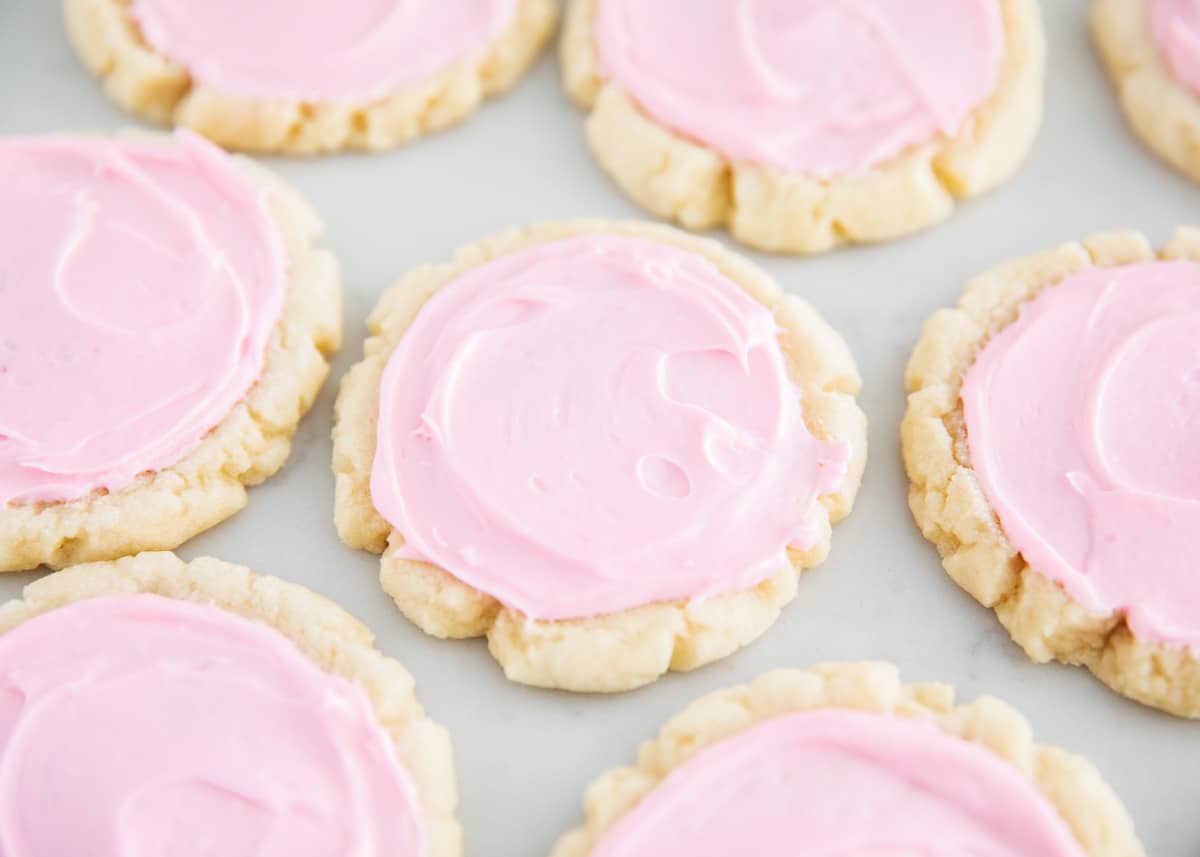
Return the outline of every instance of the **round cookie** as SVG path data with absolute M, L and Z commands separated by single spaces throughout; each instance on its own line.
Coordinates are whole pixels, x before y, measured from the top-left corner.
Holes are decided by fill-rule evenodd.
M 761 634 L 796 593 L 796 571 L 820 563 L 830 547 L 830 523 L 849 513 L 867 456 L 865 418 L 854 399 L 861 383 L 847 347 L 807 303 L 783 291 L 760 270 L 712 242 L 656 225 L 580 221 L 507 232 L 460 251 L 453 263 L 416 269 L 386 293 L 370 318 L 365 357 L 343 380 L 335 417 L 336 524 L 345 543 L 383 554 L 380 581 L 406 615 L 428 633 L 447 639 L 487 635 L 491 651 L 513 681 L 580 691 L 620 691 L 648 683 L 670 669 L 686 670 L 720 659 Z
M 749 3 L 615 0 L 570 0 L 561 45 L 564 85 L 571 98 L 590 111 L 586 132 L 593 155 L 621 188 L 648 211 L 696 230 L 726 225 L 734 237 L 750 246 L 776 252 L 815 253 L 846 244 L 890 240 L 932 225 L 949 215 L 956 200 L 983 193 L 1007 179 L 1023 160 L 1040 126 L 1045 49 L 1039 9 L 1033 0 L 943 0 L 914 9 L 880 0 Z
M 1150 149 L 1166 161 L 1195 180 L 1200 181 L 1200 41 L 1200 10 L 1194 4 L 1177 0 L 1096 0 L 1092 9 L 1092 29 L 1095 42 L 1117 90 L 1124 113 L 1135 132 Z
M 0 836 L 13 853 L 168 854 L 252 853 L 266 857 L 360 853 L 439 857 L 462 854 L 451 746 L 446 731 L 427 718 L 413 695 L 412 679 L 403 668 L 374 649 L 370 631 L 333 603 L 297 585 L 206 557 L 188 563 L 160 552 L 73 568 L 42 578 L 0 609 L 0 757 L 8 774 L 0 783 Z
M 585 825 L 560 839 L 551 857 L 621 857 L 642 854 L 706 856 L 749 852 L 767 857 L 794 854 L 798 840 L 813 854 L 918 854 L 940 857 L 970 853 L 1029 857 L 1139 857 L 1144 853 L 1124 808 L 1089 762 L 1058 749 L 1035 744 L 1027 721 L 1006 704 L 987 696 L 967 705 L 954 705 L 953 691 L 944 685 L 901 685 L 895 667 L 877 663 L 821 665 L 808 670 L 777 670 L 746 685 L 709 694 L 670 720 L 656 739 L 642 745 L 636 766 L 611 770 L 588 787 Z
M 341 282 L 334 257 L 315 245 L 323 227 L 298 194 L 247 160 L 233 158 L 187 131 L 165 136 L 11 138 L 0 142 L 0 168 L 11 178 L 0 190 L 0 226 L 24 238 L 4 248 L 0 279 L 0 571 L 110 559 L 148 549 L 170 549 L 237 512 L 247 501 L 245 486 L 263 481 L 283 465 L 300 418 L 313 402 L 341 336 Z
M 65 0 L 66 29 L 78 54 L 119 106 L 152 120 L 191 128 L 228 149 L 314 154 L 346 149 L 377 150 L 397 146 L 465 119 L 487 97 L 498 94 L 512 86 L 536 58 L 558 19 L 556 0 L 422 0 L 416 3 L 307 3 L 300 7 L 282 0 L 247 4 L 229 0 L 188 3 L 177 0 Z
M 1157 258 L 1144 236 L 1133 232 L 1106 233 L 1001 266 L 971 281 L 955 309 L 940 310 L 929 320 L 907 368 L 908 408 L 902 430 L 912 512 L 926 537 L 937 546 L 950 576 L 996 615 L 1032 659 L 1084 665 L 1115 690 L 1136 700 L 1183 717 L 1200 717 L 1200 600 L 1191 535 L 1200 524 L 1200 463 L 1193 440 L 1200 406 L 1196 382 L 1200 360 L 1200 231 L 1181 229 Z

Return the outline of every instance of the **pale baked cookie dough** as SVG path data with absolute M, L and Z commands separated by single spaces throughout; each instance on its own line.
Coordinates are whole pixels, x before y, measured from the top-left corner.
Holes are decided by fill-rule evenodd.
M 207 143 L 186 133 L 173 139 L 159 135 L 124 135 L 113 138 L 47 138 L 68 146 L 82 144 L 108 147 L 96 157 L 121 159 L 120 147 L 171 147 L 199 171 L 232 178 L 265 201 L 269 225 L 277 231 L 285 277 L 278 320 L 266 332 L 259 373 L 237 402 L 213 422 L 202 426 L 196 442 L 179 443 L 185 455 L 160 468 L 116 480 L 115 486 L 68 498 L 48 499 L 38 492 L 0 506 L 0 572 L 28 569 L 44 564 L 54 567 L 119 557 L 145 550 L 171 549 L 239 511 L 247 502 L 246 487 L 262 482 L 285 464 L 300 418 L 309 409 L 328 372 L 328 356 L 339 347 L 342 329 L 341 283 L 336 260 L 317 244 L 323 228 L 316 214 L 296 192 L 246 158 L 231 158 Z M 145 288 L 149 296 L 167 278 L 179 278 L 182 257 L 175 255 L 158 271 L 148 262 L 144 271 L 128 258 L 118 261 L 131 287 Z M 76 214 L 85 222 L 110 227 L 120 219 L 83 199 Z M 89 361 L 92 355 L 78 353 L 78 342 L 56 342 L 55 359 Z M 0 437 L 0 465 L 22 465 L 6 456 L 12 438 Z M 84 307 L 106 325 L 103 289 L 98 303 Z M 143 246 L 125 235 L 127 249 L 134 254 Z M 10 434 L 9 420 L 0 415 L 0 435 Z M 226 259 L 231 247 L 212 248 L 219 259 Z M 81 258 L 72 244 L 78 264 L 87 265 L 96 257 Z M 77 278 L 81 288 L 89 281 L 87 270 Z M 9 418 L 29 417 L 16 406 Z M 136 274 L 149 278 L 140 286 L 130 278 Z M 16 382 L 10 365 L 3 382 Z M 0 398 L 15 389 L 0 385 Z M 34 283 L 22 294 L 31 297 Z M 9 291 L 10 301 L 22 297 Z M 88 251 L 103 252 L 106 245 Z
M 796 841 L 821 853 L 853 854 L 882 852 L 943 854 L 1082 855 L 1089 857 L 1139 857 L 1144 853 L 1125 809 L 1090 763 L 1065 751 L 1035 743 L 1030 726 L 1016 710 L 991 697 L 956 706 L 952 689 L 938 684 L 902 685 L 895 667 L 877 662 L 772 671 L 745 685 L 715 692 L 691 704 L 667 723 L 655 739 L 642 744 L 636 765 L 607 771 L 587 789 L 584 825 L 559 839 L 551 857 L 623 857 L 637 853 L 671 854 L 794 853 Z M 941 779 L 964 772 L 960 765 L 988 773 L 988 786 L 1003 784 L 1003 791 L 989 793 L 982 782 L 968 782 L 956 792 Z M 811 766 L 804 770 L 788 764 L 789 753 L 806 754 Z M 861 786 L 851 794 L 834 791 L 833 782 Z M 890 767 L 901 762 L 912 768 L 889 777 Z M 996 805 L 997 796 L 1019 800 L 1019 805 Z M 876 777 L 883 781 L 882 792 L 869 790 Z M 1024 813 L 1019 819 L 1004 812 L 1015 806 Z M 758 773 L 772 778 L 769 784 L 754 781 Z M 765 758 L 759 755 L 764 747 L 778 750 Z M 730 817 L 731 805 L 747 814 Z
M 419 7 L 420 25 L 436 29 L 427 37 L 412 37 L 408 20 L 387 21 L 401 47 L 373 43 L 351 29 L 348 9 L 334 3 L 339 19 L 308 21 L 282 2 L 256 9 L 223 1 L 222 14 L 255 15 L 254 27 L 272 32 L 260 45 L 249 44 L 250 24 L 236 39 L 219 17 L 202 29 L 187 20 L 187 9 L 204 10 L 209 4 L 173 4 L 156 0 L 155 33 L 143 32 L 138 11 L 148 0 L 64 0 L 67 31 L 78 54 L 117 105 L 157 122 L 188 127 L 229 149 L 314 154 L 346 149 L 377 150 L 398 146 L 466 119 L 485 98 L 508 90 L 535 60 L 554 29 L 558 14 L 556 0 L 494 0 L 486 5 L 503 11 L 494 32 L 469 19 L 481 4 L 456 2 L 453 19 L 441 0 L 430 0 Z M 329 57 L 308 56 L 300 46 L 329 37 L 345 41 Z M 293 68 L 310 83 L 292 90 L 277 79 L 279 68 Z M 191 62 L 185 62 L 157 48 L 171 37 L 186 45 Z M 225 68 L 207 54 L 214 46 L 234 53 L 235 68 Z M 277 65 L 263 55 L 289 49 L 288 38 L 305 38 Z M 350 47 L 371 52 L 365 70 L 353 67 Z M 402 60 L 418 64 L 396 80 L 392 67 Z M 311 18 L 327 5 L 307 5 Z M 436 51 L 440 43 L 447 45 L 444 57 Z M 410 11 L 390 11 L 389 17 Z M 367 19 L 360 26 L 377 26 Z
M 1118 693 L 1183 717 L 1200 717 L 1200 657 L 1196 650 L 1195 597 L 1187 582 L 1195 576 L 1191 551 L 1154 548 L 1163 536 L 1195 532 L 1188 516 L 1197 514 L 1196 487 L 1185 454 L 1191 443 L 1172 440 L 1195 403 L 1186 351 L 1196 338 L 1171 326 L 1195 324 L 1194 273 L 1152 274 L 1146 282 L 1175 291 L 1131 298 L 1115 316 L 1104 309 L 1139 284 L 1118 282 L 1158 259 L 1175 263 L 1200 263 L 1200 231 L 1181 228 L 1159 255 L 1139 232 L 1108 232 L 1000 266 L 970 281 L 956 308 L 940 310 L 928 321 L 907 368 L 908 408 L 902 427 L 904 457 L 911 482 L 909 505 L 924 535 L 937 546 L 948 575 L 996 615 L 1032 659 L 1084 665 Z M 1090 459 L 1066 477 L 1087 514 L 1076 521 L 1070 494 L 1055 514 L 1073 528 L 1067 534 L 1038 531 L 1046 510 L 1026 505 L 1007 519 L 1021 532 L 1025 553 L 1013 545 L 1018 530 L 1006 534 L 991 485 L 1007 477 L 1006 498 L 1026 481 L 992 439 L 994 416 L 969 435 L 963 384 L 987 346 L 1015 322 L 1049 317 L 1048 296 L 1077 294 L 1052 290 L 1065 282 L 1075 289 L 1090 282 L 1095 306 L 1053 316 L 1085 324 L 1083 336 L 1059 335 L 1060 345 L 1091 355 L 1090 336 L 1115 336 L 1120 324 L 1145 325 L 1121 334 L 1124 348 L 1162 347 L 1165 370 L 1133 377 L 1145 361 L 1109 358 L 1102 376 L 1069 387 L 1090 402 L 1096 430 L 1078 434 L 1098 440 L 1072 446 Z M 1021 360 L 1047 387 L 1031 381 L 1021 395 L 1035 402 L 1075 401 L 1073 392 L 1048 393 L 1059 370 Z M 1115 411 L 1105 397 L 1144 389 L 1152 401 Z M 988 445 L 987 480 L 972 455 L 971 439 Z M 1031 450 L 1057 449 L 1041 428 L 1025 439 Z M 1063 567 L 1082 549 L 1086 578 Z M 1029 473 L 1054 474 L 1059 453 Z M 993 361 L 979 376 L 989 384 L 999 371 Z M 1013 435 L 1008 423 L 993 433 L 1001 441 Z
M 1112 78 L 1127 120 L 1146 146 L 1166 161 L 1195 180 L 1200 181 L 1200 56 L 1200 49 L 1194 41 L 1200 21 L 1193 8 L 1189 22 L 1185 4 L 1150 0 L 1096 0 L 1092 9 L 1092 30 L 1095 42 Z M 1169 48 L 1158 36 L 1170 31 L 1171 19 L 1180 16 L 1181 31 L 1175 34 Z M 1190 79 L 1183 78 L 1173 68 L 1172 52 L 1189 67 L 1180 66 L 1180 71 L 1190 71 Z M 1154 16 L 1161 16 L 1156 27 Z
M 213 853 L 214 837 L 235 834 L 246 848 L 259 835 L 263 854 L 334 853 L 351 845 L 318 838 L 340 832 L 370 839 L 370 851 L 406 840 L 413 848 L 386 852 L 427 857 L 457 857 L 462 850 L 450 738 L 418 705 L 409 673 L 374 647 L 372 633 L 340 607 L 302 587 L 208 557 L 185 563 L 170 553 L 146 553 L 116 561 L 77 566 L 40 579 L 24 588 L 23 597 L 0 607 L 0 639 L 6 647 L 4 685 L 11 680 L 34 699 L 56 692 L 55 670 L 65 671 L 75 690 L 51 706 L 38 705 L 26 724 L 21 706 L 6 703 L 0 718 L 7 726 L 2 751 L 18 733 L 22 745 L 4 760 L 8 769 L 17 764 L 64 787 L 51 810 L 35 789 L 0 788 L 5 820 L 24 809 L 21 831 L 4 830 L 5 841 L 17 850 L 18 834 L 32 851 L 50 835 L 62 847 L 103 830 L 82 848 L 89 853 Z M 313 721 L 276 722 L 259 710 L 213 712 L 209 691 L 252 702 L 264 682 L 277 679 L 287 691 L 276 703 L 285 707 L 315 691 L 324 702 L 304 711 Z M 176 711 L 177 741 L 205 743 L 205 719 L 226 732 L 208 755 L 172 757 L 159 742 L 171 740 L 169 725 L 160 732 L 151 712 L 146 731 L 128 735 L 140 712 L 112 711 L 113 700 Z M 38 766 L 36 753 L 64 752 L 79 743 L 73 728 L 104 730 L 106 746 L 76 756 L 75 781 L 63 783 L 61 764 Z M 57 610 L 74 610 L 72 623 L 48 644 L 41 640 L 36 661 L 23 667 L 18 653 L 39 642 L 25 637 L 15 651 L 16 634 L 26 634 Z M 92 633 L 98 646 L 115 634 L 105 662 L 85 677 L 71 675 L 70 651 L 87 649 Z M 239 645 L 243 654 L 262 653 L 254 669 L 268 671 L 273 678 L 249 682 L 235 674 L 249 667 L 234 656 Z M 170 693 L 143 700 L 135 698 L 156 681 L 169 681 L 192 670 L 196 679 L 175 682 Z M 334 796 L 357 803 L 362 815 L 353 820 L 321 817 L 339 803 Z M 73 711 L 89 715 L 62 725 L 55 747 L 44 747 L 41 737 Z M 156 668 L 120 670 L 120 658 L 168 659 Z M 311 738 L 293 760 L 273 757 L 290 739 Z M 311 788 L 312 792 L 265 804 L 257 799 L 286 789 Z M 309 781 L 321 764 L 332 768 L 329 783 Z M 297 730 L 295 735 L 271 742 L 263 730 Z M 314 686 L 308 661 L 324 674 L 325 690 Z M 396 769 L 405 789 L 402 800 L 387 772 Z M 199 696 L 174 708 L 175 696 L 195 691 Z M 54 828 L 42 823 L 38 808 L 53 813 Z M 156 635 L 161 646 L 130 649 Z M 103 819 L 109 800 L 121 819 Z M 141 742 L 121 756 L 121 740 Z M 71 817 L 83 800 L 88 817 Z M 183 815 L 156 810 L 162 799 L 172 811 Z M 245 729 L 245 748 L 233 736 Z M 88 778 L 89 764 L 101 766 Z M 235 623 L 218 611 L 242 618 Z
M 669 670 L 688 670 L 726 656 L 765 631 L 797 592 L 797 571 L 822 562 L 830 546 L 830 525 L 848 514 L 859 485 L 866 457 L 866 419 L 855 400 L 861 382 L 847 346 L 804 300 L 788 294 L 759 269 L 713 242 L 653 224 L 579 221 L 506 232 L 459 251 L 453 263 L 419 268 L 388 291 L 371 315 L 364 359 L 344 378 L 336 407 L 333 466 L 336 476 L 336 523 L 342 539 L 350 546 L 383 554 L 380 581 L 406 615 L 427 633 L 444 638 L 487 636 L 491 650 L 511 680 L 579 691 L 620 691 L 648 683 Z M 567 252 L 555 249 L 586 241 L 611 242 L 595 252 L 620 254 L 625 244 L 645 244 L 667 258 L 649 266 L 654 277 L 682 264 L 701 278 L 721 277 L 721 305 L 740 307 L 723 329 L 736 332 L 748 322 L 736 320 L 740 312 L 764 313 L 754 335 L 763 337 L 758 353 L 778 353 L 782 408 L 792 408 L 796 388 L 803 408 L 793 439 L 797 453 L 815 443 L 818 453 L 837 447 L 837 487 L 824 493 L 814 489 L 804 516 L 804 548 L 778 551 L 779 572 L 766 567 L 707 569 L 715 576 L 745 580 L 744 588 L 700 598 L 650 597 L 630 607 L 618 567 L 613 588 L 597 587 L 579 619 L 577 592 L 565 591 L 552 562 L 541 568 L 540 589 L 532 593 L 508 590 L 508 603 L 530 601 L 552 589 L 563 600 L 550 606 L 561 619 L 535 619 L 432 563 L 417 560 L 402 535 L 378 510 L 372 486 L 384 370 L 424 306 L 444 287 L 499 259 L 514 267 L 526 264 L 521 254 Z M 509 474 L 497 484 L 565 491 L 587 490 L 576 472 L 560 486 L 556 472 Z M 576 261 L 552 270 L 545 279 L 581 277 L 574 287 L 591 290 L 627 276 L 623 269 L 591 283 L 586 280 L 588 265 Z M 651 460 L 649 476 L 663 492 L 686 495 L 688 474 Z M 607 518 L 597 493 L 596 521 L 571 506 L 565 513 L 585 540 L 595 535 L 602 540 Z M 513 324 L 537 311 L 537 282 L 530 282 L 533 298 L 509 305 Z M 718 521 L 739 533 L 776 517 L 756 506 L 742 523 Z M 599 319 L 595 332 L 580 330 L 579 354 L 603 341 Z M 506 423 L 485 407 L 476 418 L 499 433 Z M 663 509 L 640 495 L 609 501 L 619 504 L 646 502 L 648 519 Z M 530 393 L 528 383 L 504 390 L 505 401 L 515 402 Z M 588 393 L 554 412 L 593 407 Z M 654 307 L 632 296 L 622 306 L 650 314 Z M 412 504 L 421 513 L 440 499 L 415 496 Z M 541 522 L 528 525 L 540 536 L 560 527 Z M 800 473 L 791 489 L 803 493 L 808 476 Z M 568 572 L 576 555 L 564 550 L 559 554 Z M 421 350 L 421 359 L 436 364 L 443 357 Z M 495 359 L 511 358 L 519 349 L 509 345 Z M 565 580 L 596 582 L 574 571 Z M 635 537 L 645 544 L 657 544 L 644 531 Z M 533 561 L 521 561 L 513 568 L 530 569 Z M 754 301 L 736 293 L 730 284 L 742 288 Z M 654 566 L 645 572 L 655 582 Z M 688 288 L 711 288 L 686 282 Z
M 932 130 L 920 135 L 901 124 L 877 134 L 869 126 L 854 145 L 882 147 L 850 165 L 841 162 L 849 147 L 831 144 L 818 153 L 822 169 L 796 169 L 796 159 L 773 158 L 774 138 L 787 140 L 792 129 L 776 115 L 775 137 L 768 135 L 754 153 L 724 153 L 704 135 L 737 137 L 737 129 L 758 121 L 755 109 L 747 108 L 744 116 L 713 109 L 703 132 L 684 133 L 664 121 L 608 73 L 597 42 L 597 13 L 604 0 L 569 0 L 561 46 L 564 85 L 571 98 L 590 111 L 586 135 L 595 158 L 622 189 L 647 210 L 695 230 L 725 225 L 737 240 L 766 251 L 815 254 L 841 245 L 892 240 L 932 225 L 948 216 L 957 200 L 983 193 L 1005 181 L 1025 158 L 1041 122 L 1045 48 L 1039 8 L 1035 0 L 996 0 L 1002 17 L 1003 49 L 992 84 L 979 101 L 964 102 L 970 92 L 956 93 L 947 112 L 963 115 L 953 128 L 933 110 Z M 865 59 L 851 59 L 848 51 L 859 48 L 863 57 L 880 56 L 897 36 L 868 22 L 852 35 L 876 39 L 880 44 L 848 45 L 838 34 L 816 35 L 812 50 L 785 50 L 792 57 L 842 51 L 842 55 L 812 63 L 814 75 L 830 75 L 829 80 L 797 82 L 775 72 L 764 56 L 745 59 L 745 75 L 757 98 L 808 98 L 804 111 L 832 109 L 828 94 L 815 101 L 806 88 L 842 85 L 829 68 L 837 67 L 854 86 Z M 732 19 L 721 29 L 745 51 L 754 50 L 753 13 L 749 2 L 711 6 Z M 670 88 L 679 82 L 670 69 L 659 69 L 663 83 L 659 108 L 688 123 L 703 110 Z M 769 13 L 802 16 L 795 26 L 825 25 L 821 16 L 835 7 L 810 4 Z M 904 94 L 901 82 L 878 115 L 888 117 L 899 100 L 921 110 L 921 92 Z M 959 76 L 934 68 L 927 83 L 965 87 Z M 790 23 L 777 21 L 762 26 L 762 33 L 782 38 Z M 684 50 L 686 25 L 670 37 L 670 44 Z M 701 66 L 716 58 L 697 48 L 693 60 Z M 809 144 L 820 150 L 820 132 L 809 129 Z M 911 75 L 907 60 L 900 59 L 898 78 Z M 858 5 L 845 14 L 849 17 L 871 16 Z M 722 76 L 711 83 L 725 87 L 734 77 Z M 969 8 L 950 4 L 947 13 Z M 905 144 L 896 148 L 891 137 L 896 136 Z

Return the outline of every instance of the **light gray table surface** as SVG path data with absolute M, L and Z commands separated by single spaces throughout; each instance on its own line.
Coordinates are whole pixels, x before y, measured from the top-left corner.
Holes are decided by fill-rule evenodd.
M 510 95 L 485 107 L 461 127 L 392 153 L 307 160 L 266 159 L 318 207 L 344 272 L 348 334 L 330 381 L 299 432 L 292 458 L 280 474 L 252 492 L 248 509 L 180 549 L 182 556 L 213 555 L 298 582 L 335 599 L 375 629 L 380 648 L 413 671 L 422 703 L 453 735 L 468 855 L 515 857 L 546 854 L 557 835 L 578 823 L 583 787 L 603 769 L 632 760 L 637 745 L 687 702 L 711 690 L 749 679 L 768 669 L 836 659 L 886 659 L 900 664 L 905 678 L 953 683 L 962 698 L 991 693 L 1021 708 L 1041 740 L 1087 755 L 1123 797 L 1151 856 L 1200 856 L 1200 724 L 1182 722 L 1121 699 L 1080 669 L 1030 663 L 992 616 L 949 580 L 909 516 L 897 429 L 905 406 L 903 367 L 923 321 L 932 311 L 955 300 L 966 278 L 1001 261 L 1107 228 L 1133 226 L 1162 242 L 1176 223 L 1199 220 L 1200 189 L 1156 161 L 1128 133 L 1087 34 L 1085 0 L 1044 0 L 1050 47 L 1045 124 L 1030 159 L 1016 178 L 997 192 L 964 205 L 948 222 L 911 240 L 806 259 L 752 255 L 789 289 L 811 300 L 849 341 L 865 379 L 862 403 L 871 420 L 869 467 L 854 513 L 836 529 L 831 559 L 802 577 L 799 596 L 762 640 L 718 664 L 628 694 L 606 697 L 538 691 L 507 682 L 481 642 L 441 642 L 426 637 L 404 619 L 377 585 L 377 558 L 342 547 L 333 529 L 330 428 L 336 381 L 360 355 L 366 315 L 381 292 L 409 267 L 446 259 L 456 247 L 512 225 L 579 216 L 638 217 L 641 213 L 606 180 L 585 150 L 582 115 L 562 97 L 555 56 L 549 54 Z M 136 121 L 111 106 L 65 42 L 56 0 L 0 0 L 0 134 L 121 128 Z M 15 597 L 32 573 L 0 578 L 0 598 Z

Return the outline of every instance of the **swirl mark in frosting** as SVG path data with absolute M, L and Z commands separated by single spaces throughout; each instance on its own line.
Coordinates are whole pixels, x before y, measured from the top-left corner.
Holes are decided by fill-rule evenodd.
M 393 353 L 383 375 L 371 494 L 377 510 L 404 538 L 408 556 L 435 563 L 461 580 L 531 617 L 548 620 L 598 615 L 659 601 L 693 598 L 749 588 L 788 566 L 786 547 L 810 548 L 820 539 L 811 526 L 818 496 L 837 490 L 850 455 L 846 444 L 816 441 L 805 426 L 799 392 L 789 379 L 773 316 L 702 257 L 659 243 L 600 234 L 551 243 L 501 257 L 464 274 L 430 298 Z
M 729 158 L 822 177 L 862 172 L 938 135 L 955 135 L 965 119 L 995 88 L 1004 47 L 1004 25 L 997 0 L 924 0 L 918 4 L 883 0 L 598 0 L 596 39 L 602 70 L 659 122 Z
M 664 779 L 601 837 L 591 857 L 722 857 L 733 854 L 752 854 L 756 857 L 792 857 L 799 852 L 811 857 L 961 857 L 968 854 L 992 857 L 1085 857 L 1084 852 L 1049 802 L 1018 771 L 985 748 L 943 733 L 931 723 L 849 710 L 823 709 L 777 716 L 703 750 Z
M 0 289 L 0 504 L 73 500 L 98 489 L 119 490 L 141 473 L 174 465 L 223 419 L 261 374 L 268 340 L 280 316 L 287 286 L 285 249 L 260 190 L 219 149 L 183 131 L 174 143 L 92 138 L 17 138 L 0 143 L 0 231 L 22 237 L 0 249 L 0 282 L 21 283 L 20 288 Z
M 201 857 L 217 853 L 231 857 L 328 857 L 334 855 L 421 857 L 425 838 L 417 817 L 415 788 L 360 687 L 318 669 L 279 633 L 219 609 L 147 594 L 90 599 L 33 618 L 0 638 L 0 851 L 9 856 L 86 854 L 95 857 Z
M 518 0 L 256 0 L 250 4 L 240 0 L 132 0 L 130 9 L 147 41 L 158 51 L 186 67 L 194 80 L 234 94 L 305 101 L 364 100 L 379 98 L 404 85 L 414 83 L 486 47 L 512 21 Z
M 1083 272 L 1062 282 L 1023 307 L 1019 319 L 989 341 L 966 376 L 962 392 L 972 464 L 1007 536 L 1034 569 L 1054 580 L 1088 609 L 1103 614 L 1124 613 L 1135 635 L 1156 642 L 1200 649 L 1200 555 L 1193 534 L 1200 530 L 1200 318 L 1200 263 L 1155 262 Z

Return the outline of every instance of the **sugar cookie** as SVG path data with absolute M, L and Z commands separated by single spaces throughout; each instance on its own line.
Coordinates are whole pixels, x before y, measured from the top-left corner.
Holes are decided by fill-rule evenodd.
M 190 128 L 231 149 L 312 154 L 344 149 L 384 149 L 462 121 L 487 97 L 509 89 L 537 57 L 558 18 L 556 0 L 440 0 L 316 3 L 213 0 L 197 3 L 174 0 L 65 0 L 66 25 L 77 53 L 117 104 L 149 119 Z
M 1040 126 L 1045 49 L 1039 9 L 1035 0 L 938 0 L 913 7 L 884 0 L 811 0 L 767 3 L 615 0 L 570 0 L 561 48 L 564 84 L 571 97 L 590 111 L 586 132 L 594 156 L 621 188 L 649 211 L 697 230 L 726 224 L 737 240 L 767 251 L 814 253 L 845 244 L 889 240 L 921 229 L 948 217 L 956 200 L 985 192 L 1007 179 L 1024 159 Z
M 1095 42 L 1114 82 L 1127 120 L 1144 143 L 1163 159 L 1195 180 L 1200 181 L 1200 6 L 1183 0 L 1096 0 L 1092 10 L 1092 29 Z
M 691 669 L 727 655 L 765 631 L 796 592 L 796 571 L 820 563 L 830 546 L 830 524 L 848 513 L 860 481 L 866 451 L 865 418 L 854 400 L 860 380 L 846 345 L 805 302 L 780 290 L 763 272 L 711 242 L 652 225 L 579 222 L 509 232 L 460 251 L 453 264 L 418 269 L 387 292 L 371 317 L 365 358 L 342 382 L 334 432 L 337 528 L 348 545 L 383 553 L 381 581 L 405 614 L 428 633 L 443 637 L 488 636 L 491 650 L 514 681 L 584 691 L 618 691 L 648 683 L 669 669 Z
M 1143 851 L 1125 809 L 1089 763 L 1062 750 L 1035 744 L 1028 723 L 1011 707 L 987 696 L 967 705 L 955 705 L 952 689 L 941 685 L 902 685 L 892 665 L 864 663 L 823 665 L 807 670 L 780 670 L 763 675 L 750 684 L 713 693 L 690 705 L 641 748 L 636 765 L 607 772 L 587 789 L 585 825 L 561 838 L 551 857 L 630 857 L 636 855 L 707 857 L 750 853 L 767 857 L 796 854 L 797 841 L 812 854 L 920 854 L 932 857 L 985 854 L 1001 857 L 1141 857 Z
M 1194 534 L 1200 527 L 1200 455 L 1194 442 L 1200 396 L 1200 231 L 1182 228 L 1158 257 L 1141 234 L 1116 231 L 1009 263 L 970 281 L 956 309 L 938 311 L 927 324 L 908 367 L 909 404 L 903 427 L 904 456 L 911 481 L 910 506 L 925 536 L 937 545 L 949 575 L 996 615 L 1031 658 L 1085 665 L 1114 689 L 1138 701 L 1186 717 L 1200 717 L 1200 602 Z
M 23 239 L 5 244 L 0 265 L 0 571 L 109 559 L 148 549 L 170 549 L 235 513 L 246 503 L 245 486 L 261 482 L 284 464 L 294 431 L 328 373 L 327 357 L 341 341 L 341 296 L 337 265 L 329 253 L 314 246 L 322 228 L 315 214 L 294 191 L 246 160 L 233 158 L 187 131 L 168 137 L 18 137 L 0 141 L 0 226 Z
M 447 734 L 422 713 L 406 670 L 374 649 L 370 632 L 336 605 L 294 584 L 208 558 L 187 563 L 162 552 L 76 567 L 42 578 L 0 609 L 0 749 L 6 776 L 0 780 L 0 837 L 13 854 L 170 855 L 250 854 L 272 857 L 342 854 L 387 854 L 402 857 L 457 857 L 461 852 L 451 747 Z

